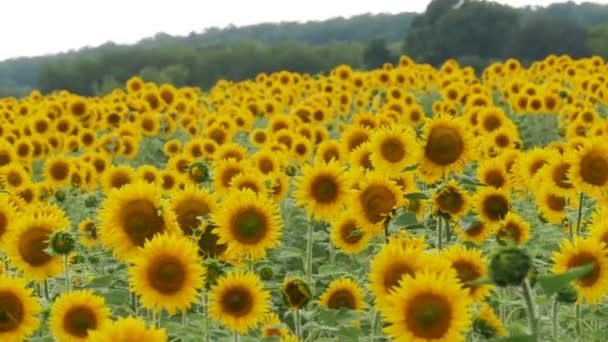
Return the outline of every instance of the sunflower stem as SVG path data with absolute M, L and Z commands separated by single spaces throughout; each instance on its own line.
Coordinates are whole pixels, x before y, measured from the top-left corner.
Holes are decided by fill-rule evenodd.
M 528 279 L 525 279 L 522 285 L 523 294 L 525 301 L 528 314 L 529 325 L 530 329 L 532 335 L 536 337 L 538 336 L 537 325 L 536 312 L 531 288 Z
M 383 224 L 384 228 L 384 235 L 386 243 L 390 242 L 389 241 L 390 231 L 389 233 L 390 220 L 388 217 L 384 222 Z
M 437 237 L 437 248 L 441 250 L 442 248 L 443 250 L 443 243 L 442 224 L 442 219 L 439 215 L 437 218 L 437 233 L 436 231 Z
M 559 306 L 559 301 L 555 298 L 552 304 L 551 310 L 552 330 L 552 337 L 553 341 L 557 341 L 558 326 L 557 321 L 558 312 Z
M 130 302 L 132 311 L 133 311 L 136 316 L 139 316 L 137 301 L 137 294 L 136 296 L 135 292 L 130 292 Z
M 234 336 L 234 341 L 236 342 L 240 342 L 240 335 L 239 333 L 235 333 Z
M 372 310 L 371 325 L 370 338 L 370 342 L 373 342 L 375 339 L 377 331 L 377 328 L 379 315 L 377 310 Z
M 208 294 L 206 289 L 203 289 L 203 308 L 205 333 L 204 334 L 205 338 L 203 339 L 207 342 L 210 342 L 210 330 L 209 332 L 210 326 L 209 312 L 208 305 Z
M 65 254 L 64 257 L 64 265 L 66 277 L 66 285 L 67 291 L 71 291 L 72 287 L 71 281 L 71 277 L 69 267 L 69 258 L 67 254 Z
M 582 211 L 584 203 L 584 193 L 582 192 L 580 192 L 579 199 L 579 203 L 577 216 L 576 227 L 576 236 L 578 236 L 580 235 L 580 231 L 582 218 Z
M 307 282 L 310 288 L 313 289 L 312 282 L 312 273 L 313 261 L 312 263 L 313 257 L 313 237 L 314 223 L 310 222 L 308 226 L 307 237 L 306 262 L 306 270 Z
M 581 307 L 579 303 L 576 303 L 575 306 L 575 327 L 576 335 L 580 337 L 581 335 Z
M 49 292 L 48 279 L 45 279 L 43 283 L 43 286 L 44 296 L 47 302 L 50 302 L 50 296 Z
M 294 319 L 294 324 L 295 334 L 298 340 L 302 339 L 301 338 L 301 327 L 300 314 L 300 310 L 295 308 L 293 317 Z

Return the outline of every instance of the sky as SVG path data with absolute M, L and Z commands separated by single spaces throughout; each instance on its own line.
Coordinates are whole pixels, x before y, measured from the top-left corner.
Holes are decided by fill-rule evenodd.
M 0 61 L 11 58 L 23 56 L 34 56 L 62 52 L 87 46 L 97 46 L 110 41 L 121 44 L 134 43 L 143 38 L 152 36 L 160 31 L 173 35 L 186 35 L 191 32 L 200 32 L 209 27 L 225 27 L 231 24 L 239 26 L 268 22 L 321 20 L 339 16 L 347 17 L 364 13 L 423 12 L 430 0 L 301 0 L 297 1 L 287 0 L 86 0 L 0 0 L 2 4 L 2 17 L 0 21 Z M 517 6 L 549 4 L 557 0 L 497 0 L 499 2 Z M 608 0 L 597 0 L 593 2 L 608 3 Z

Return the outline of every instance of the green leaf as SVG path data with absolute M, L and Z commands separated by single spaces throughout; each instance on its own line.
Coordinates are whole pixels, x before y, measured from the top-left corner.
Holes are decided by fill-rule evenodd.
M 538 282 L 547 295 L 550 295 L 562 289 L 572 281 L 580 278 L 589 274 L 593 269 L 593 264 L 590 263 L 585 265 L 574 268 L 565 273 L 553 275 L 542 276 L 538 278 Z
M 493 283 L 491 279 L 487 277 L 483 277 L 478 279 L 466 282 L 467 285 L 472 286 L 478 286 L 490 284 L 494 284 Z
M 94 279 L 88 284 L 83 287 L 88 288 L 93 288 L 91 289 L 101 288 L 106 289 L 110 287 L 114 282 L 117 276 L 113 275 L 104 275 L 106 276 L 101 276 Z
M 499 342 L 537 342 L 537 339 L 535 335 L 520 335 L 516 336 L 512 336 L 503 338 L 496 340 Z
M 420 192 L 416 192 L 418 193 L 409 193 L 404 195 L 404 198 L 411 200 L 426 200 L 430 198 L 428 194 Z
M 395 225 L 409 227 L 407 226 L 412 226 L 418 224 L 418 222 L 415 214 L 411 212 L 406 212 L 396 218 L 393 222 Z
M 465 232 L 470 229 L 474 227 L 478 227 L 481 223 L 476 217 L 477 216 L 470 215 L 463 217 L 459 222 L 459 226 L 461 230 Z
M 407 172 L 416 170 L 419 166 L 419 164 L 413 164 L 415 165 L 411 165 L 402 170 L 402 172 Z
M 487 185 L 480 182 L 476 179 L 472 177 L 467 176 L 463 176 L 462 178 L 461 176 L 460 182 L 462 185 L 477 186 L 485 186 Z
M 291 246 L 285 246 L 280 250 L 279 255 L 280 258 L 299 258 L 303 257 L 304 254 L 299 248 Z

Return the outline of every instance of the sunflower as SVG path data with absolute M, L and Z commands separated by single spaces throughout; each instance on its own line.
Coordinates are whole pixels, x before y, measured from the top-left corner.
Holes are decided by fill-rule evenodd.
M 277 204 L 270 198 L 256 194 L 250 190 L 236 191 L 231 192 L 224 198 L 220 207 L 211 216 L 211 220 L 217 227 L 213 232 L 219 236 L 219 244 L 227 243 L 228 247 L 227 253 L 231 255 L 256 259 L 265 257 L 267 249 L 273 248 L 279 245 L 282 234 L 283 225 Z
M 145 164 L 138 167 L 137 172 L 138 179 L 144 181 L 148 183 L 153 184 L 157 181 L 159 170 L 154 166 L 146 164 Z
M 559 155 L 556 151 L 538 148 L 533 149 L 525 152 L 517 161 L 518 171 L 516 175 L 520 186 L 525 186 L 530 184 L 535 178 L 534 178 L 537 174 L 552 158 L 555 158 Z
M 319 297 L 319 304 L 324 307 L 337 310 L 343 308 L 356 311 L 361 311 L 365 308 L 364 295 L 363 289 L 353 280 L 349 278 L 342 278 L 331 281 L 324 293 Z
M 544 185 L 537 189 L 534 193 L 539 210 L 545 220 L 552 224 L 559 224 L 563 222 L 563 220 L 567 218 L 567 208 L 571 207 L 575 208 L 578 207 L 578 198 L 576 197 L 567 198 L 560 195 L 549 185 Z
M 330 236 L 333 244 L 346 254 L 356 254 L 362 251 L 367 247 L 372 236 L 370 232 L 360 229 L 360 228 L 355 217 L 356 216 L 352 210 L 343 210 L 333 219 L 332 223 Z
M 31 183 L 31 177 L 23 166 L 17 163 L 14 163 L 4 167 L 0 172 L 0 177 L 2 177 L 8 189 L 14 191 L 18 191 L 25 186 Z
M 467 282 L 478 280 L 487 276 L 488 272 L 487 263 L 488 265 L 488 259 L 484 256 L 480 250 L 472 249 L 468 249 L 461 245 L 453 245 L 441 252 L 442 257 L 450 262 L 451 266 L 457 273 L 458 279 L 463 283 L 463 287 L 469 290 L 469 294 L 472 300 L 479 301 L 490 295 L 492 287 L 491 285 L 468 285 Z
M 448 183 L 448 184 L 438 190 L 433 196 L 433 200 L 436 210 L 442 214 L 447 215 L 452 219 L 456 220 L 461 216 L 468 212 L 470 205 L 470 197 L 467 192 L 460 187 L 456 181 L 452 179 Z
M 118 189 L 126 185 L 133 183 L 136 179 L 136 173 L 130 166 L 126 165 L 112 165 L 105 173 L 102 179 L 102 184 L 105 191 L 109 191 L 111 189 Z
M 25 341 L 37 330 L 40 324 L 38 317 L 42 309 L 37 299 L 33 294 L 33 290 L 26 287 L 27 285 L 23 279 L 4 275 L 0 275 L 0 340 L 5 341 Z
M 240 270 L 235 270 L 219 278 L 216 285 L 212 286 L 209 296 L 209 313 L 211 317 L 219 321 L 223 325 L 238 333 L 245 334 L 251 329 L 257 326 L 263 318 L 265 313 L 269 311 L 270 307 L 270 293 L 263 286 L 257 274 Z
M 497 189 L 490 187 L 479 187 L 475 196 L 474 204 L 478 217 L 483 221 L 489 223 L 495 223 L 503 219 L 510 209 L 511 200 L 508 192 L 504 189 Z
M 494 310 L 491 306 L 484 302 L 479 309 L 477 314 L 473 321 L 473 330 L 486 339 L 490 339 L 496 337 L 503 337 L 507 335 L 507 333 L 503 324 L 498 318 Z
M 577 150 L 571 150 L 567 152 L 566 159 L 572 164 L 568 172 L 568 177 L 576 188 L 580 191 L 584 192 L 593 197 L 603 197 L 608 189 L 608 141 L 601 138 L 593 138 L 584 141 L 582 147 Z
M 608 248 L 608 207 L 602 206 L 597 208 L 593 215 L 591 219 L 591 224 L 589 225 L 590 235 L 590 239 L 591 239 L 599 243 L 603 243 Z
M 63 262 L 61 256 L 52 256 L 46 252 L 50 235 L 56 232 L 70 227 L 70 222 L 63 211 L 55 207 L 47 206 L 39 208 L 30 208 L 19 216 L 15 224 L 14 229 L 10 230 L 5 242 L 6 252 L 9 259 L 14 266 L 25 274 L 26 278 L 37 281 L 43 281 L 50 277 L 54 276 L 63 272 Z
M 566 158 L 561 155 L 556 155 L 549 159 L 547 164 L 537 173 L 537 177 L 544 183 L 546 182 L 548 188 L 553 193 L 562 197 L 572 199 L 577 197 L 577 191 L 571 182 L 568 177 L 569 171 L 571 167 L 571 163 L 566 160 Z
M 91 342 L 145 341 L 148 342 L 167 342 L 168 338 L 165 329 L 156 329 L 154 326 L 146 327 L 146 322 L 139 318 L 130 316 L 125 318 L 119 318 L 103 329 L 89 332 Z
M 372 147 L 372 152 L 370 156 L 370 160 L 374 168 L 384 173 L 388 176 L 398 176 L 408 166 L 413 164 L 418 160 L 417 156 L 418 148 L 414 131 L 409 126 L 397 126 L 386 127 L 376 131 L 371 135 L 370 140 Z
M 464 165 L 472 158 L 473 138 L 465 128 L 463 123 L 457 119 L 453 118 L 436 117 L 425 125 L 424 130 L 424 143 L 422 144 L 421 159 L 421 169 L 427 170 L 434 174 L 440 175 L 447 174 L 451 172 L 458 173 L 462 172 Z
M 514 243 L 520 245 L 525 243 L 529 240 L 530 236 L 530 227 L 529 223 L 525 221 L 518 215 L 512 212 L 508 212 L 502 220 L 497 225 L 495 233 L 499 241 L 506 242 Z
M 298 178 L 298 183 L 295 191 L 293 195 L 296 200 L 298 205 L 304 206 L 311 217 L 328 218 L 334 215 L 344 204 L 348 194 L 348 183 L 343 168 L 338 161 L 331 161 L 328 163 L 320 162 L 312 166 L 305 164 L 303 167 L 303 175 Z
M 344 154 L 347 155 L 358 147 L 365 142 L 369 141 L 370 131 L 368 128 L 359 126 L 348 126 L 345 131 L 341 135 L 341 141 Z
M 280 156 L 273 152 L 268 149 L 263 149 L 253 154 L 248 160 L 251 164 L 253 168 L 259 170 L 262 174 L 267 175 L 274 172 L 278 171 L 284 162 Z
M 59 341 L 73 342 L 88 341 L 89 332 L 102 329 L 111 323 L 110 318 L 110 309 L 106 307 L 104 298 L 96 295 L 90 290 L 79 290 L 81 291 L 66 292 L 62 293 L 55 301 L 51 309 L 49 325 L 53 336 Z
M 171 192 L 170 209 L 175 213 L 179 227 L 185 235 L 191 235 L 194 229 L 198 228 L 201 224 L 201 219 L 215 211 L 217 206 L 217 198 L 208 189 L 196 187 L 197 186 L 189 185 L 181 189 Z
M 261 329 L 262 333 L 262 337 L 283 337 L 288 335 L 289 331 L 281 321 L 276 313 L 270 312 L 265 315 L 261 323 L 262 327 Z
M 590 304 L 595 303 L 603 299 L 608 290 L 608 257 L 605 251 L 605 245 L 592 239 L 579 237 L 575 237 L 574 242 L 567 240 L 562 241 L 560 245 L 560 252 L 555 252 L 552 258 L 554 265 L 551 270 L 557 274 L 566 272 L 570 269 L 588 264 L 592 264 L 593 268 L 591 272 L 575 281 L 574 285 L 579 295 L 578 300 L 580 304 L 583 300 Z
M 178 228 L 174 212 L 163 205 L 158 189 L 150 184 L 139 182 L 137 183 L 129 184 L 119 189 L 115 189 L 109 192 L 106 199 L 102 203 L 99 215 L 100 225 L 99 230 L 101 243 L 107 248 L 111 248 L 116 256 L 123 261 L 138 253 L 138 247 L 142 247 L 146 240 L 150 239 L 156 234 L 176 232 Z
M 13 202 L 8 194 L 0 193 L 0 249 L 2 249 L 4 242 L 10 229 L 12 229 L 16 221 L 17 217 L 17 209 Z
M 482 183 L 495 188 L 509 188 L 509 179 L 506 166 L 502 161 L 493 158 L 484 160 L 480 163 L 477 169 L 477 177 L 481 183 Z
M 358 147 L 350 153 L 349 157 L 349 161 L 351 169 L 351 172 L 355 172 L 364 173 L 375 169 L 371 161 L 372 148 L 372 144 L 369 142 L 365 142 Z
M 78 230 L 80 235 L 80 242 L 86 247 L 92 248 L 96 246 L 98 242 L 97 237 L 98 239 L 97 232 L 98 228 L 96 223 L 91 219 L 85 219 L 80 222 L 78 226 Z
M 267 129 L 263 128 L 256 128 L 250 135 L 250 140 L 253 146 L 255 146 L 259 148 L 262 148 L 269 140 L 269 135 Z
M 198 299 L 198 290 L 203 287 L 205 271 L 198 253 L 198 247 L 187 237 L 174 234 L 162 234 L 154 237 L 146 242 L 140 254 L 132 260 L 133 264 L 129 271 L 132 290 L 140 295 L 142 305 L 147 308 L 159 312 L 164 308 L 171 316 L 178 310 L 184 312 Z
M 341 161 L 345 158 L 344 157 L 339 141 L 335 140 L 326 140 L 321 143 L 317 148 L 315 156 L 315 162 L 317 163 L 321 161 L 328 163 L 332 160 Z
M 490 224 L 479 221 L 476 221 L 465 230 L 458 224 L 455 227 L 458 238 L 462 241 L 466 241 L 474 243 L 480 245 L 484 243 L 492 232 L 492 228 Z
M 267 196 L 268 190 L 265 184 L 264 179 L 265 178 L 263 174 L 253 169 L 246 173 L 242 173 L 235 176 L 231 179 L 230 186 L 231 190 L 244 190 L 248 189 L 260 195 Z
M 447 342 L 464 341 L 464 334 L 468 331 L 471 324 L 471 315 L 469 307 L 472 301 L 468 295 L 468 289 L 462 287 L 454 271 L 438 272 L 425 271 L 417 273 L 415 277 L 406 276 L 399 282 L 399 286 L 387 299 L 387 304 L 381 310 L 382 318 L 388 325 L 383 329 L 389 338 L 399 341 L 428 341 Z
M 247 169 L 247 165 L 234 159 L 228 159 L 215 162 L 213 172 L 213 187 L 219 194 L 224 195 L 227 193 L 230 187 L 230 182 L 234 176 L 242 173 L 246 173 Z
M 371 172 L 362 177 L 358 185 L 358 189 L 353 191 L 350 197 L 350 205 L 357 214 L 357 219 L 361 228 L 366 229 L 375 234 L 380 234 L 382 230 L 382 224 L 395 208 L 401 207 L 404 202 L 402 192 L 395 182 L 385 178 L 375 172 Z

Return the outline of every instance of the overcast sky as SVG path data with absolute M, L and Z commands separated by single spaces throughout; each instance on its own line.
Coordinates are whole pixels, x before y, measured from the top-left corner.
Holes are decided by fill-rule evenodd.
M 224 27 L 230 24 L 239 26 L 265 22 L 321 20 L 338 16 L 349 16 L 365 13 L 396 13 L 408 11 L 423 12 L 430 1 L 425 0 L 282 0 L 91 0 L 0 0 L 2 16 L 0 20 L 0 60 L 21 56 L 32 56 L 76 49 L 86 46 L 97 46 L 109 41 L 120 43 L 132 43 L 161 31 L 174 35 L 185 35 L 192 31 L 199 32 L 208 27 Z M 498 0 L 514 6 L 535 5 L 545 5 L 559 1 L 553 0 Z M 608 3 L 608 0 L 597 0 L 593 2 Z

